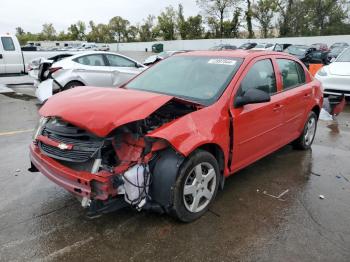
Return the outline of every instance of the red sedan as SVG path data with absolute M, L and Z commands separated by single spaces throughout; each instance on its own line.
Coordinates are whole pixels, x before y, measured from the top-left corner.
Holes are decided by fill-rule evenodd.
M 265 156 L 290 143 L 297 148 L 306 150 L 311 147 L 316 131 L 317 122 L 323 100 L 320 83 L 311 76 L 303 64 L 293 56 L 283 53 L 236 50 L 238 51 L 222 51 L 190 52 L 174 56 L 153 66 L 120 88 L 78 87 L 58 94 L 49 99 L 40 111 L 42 117 L 30 148 L 31 171 L 39 171 L 53 181 L 78 197 L 90 216 L 97 215 L 129 205 L 139 210 L 153 210 L 170 214 L 185 222 L 193 221 L 205 213 L 216 196 L 219 187 L 223 188 L 225 178 Z

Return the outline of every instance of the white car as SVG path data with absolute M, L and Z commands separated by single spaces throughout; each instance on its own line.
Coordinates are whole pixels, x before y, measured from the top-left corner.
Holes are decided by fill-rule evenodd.
M 350 48 L 347 48 L 338 56 L 334 62 L 321 68 L 316 74 L 315 77 L 317 79 L 321 82 L 323 87 L 323 91 L 325 95 L 340 95 L 344 94 L 346 96 L 350 97 Z
M 274 44 L 270 43 L 259 43 L 253 48 L 251 49 L 254 50 L 273 50 L 275 46 Z
M 34 87 L 38 87 L 41 81 L 46 80 L 46 78 L 44 78 L 44 74 L 47 73 L 46 71 L 52 64 L 61 60 L 68 57 L 78 54 L 77 52 L 73 53 L 67 53 L 62 53 L 46 59 L 46 58 L 41 57 L 33 59 L 28 63 L 28 67 L 27 72 L 28 70 L 28 74 L 34 81 Z
M 85 52 L 64 59 L 52 64 L 48 71 L 48 79 L 40 83 L 36 91 L 36 95 L 41 103 L 45 102 L 52 95 L 57 92 L 66 90 L 78 86 L 115 87 L 127 81 L 140 73 L 147 68 L 147 67 L 128 57 L 118 54 L 106 52 Z
M 156 63 L 169 57 L 177 54 L 187 52 L 183 50 L 177 50 L 175 51 L 164 51 L 158 54 L 152 55 L 145 59 L 143 63 L 144 65 L 148 66 Z

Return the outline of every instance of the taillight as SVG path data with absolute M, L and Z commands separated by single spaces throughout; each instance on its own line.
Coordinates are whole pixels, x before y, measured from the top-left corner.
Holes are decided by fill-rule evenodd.
M 50 74 L 54 73 L 63 68 L 61 67 L 53 67 L 49 68 L 49 70 Z

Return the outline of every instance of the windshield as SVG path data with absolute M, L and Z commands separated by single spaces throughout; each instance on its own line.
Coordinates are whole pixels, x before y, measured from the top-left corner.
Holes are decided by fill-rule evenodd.
M 336 62 L 350 62 L 350 48 L 347 48 L 344 52 L 340 54 L 340 55 L 336 60 Z
M 215 102 L 221 95 L 240 66 L 242 59 L 235 58 L 213 57 L 183 56 L 173 56 L 157 64 L 146 71 L 127 84 L 126 88 L 160 93 L 177 97 L 196 102 L 205 105 L 209 105 Z
M 309 47 L 299 46 L 289 46 L 286 50 L 287 53 L 294 55 L 298 55 L 300 56 L 305 54 L 308 48 Z

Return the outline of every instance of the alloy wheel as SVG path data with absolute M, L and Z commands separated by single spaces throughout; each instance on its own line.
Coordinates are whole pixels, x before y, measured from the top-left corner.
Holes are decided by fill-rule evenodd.
M 183 191 L 183 198 L 184 204 L 187 210 L 193 213 L 201 212 L 210 202 L 215 192 L 216 184 L 216 172 L 214 168 L 211 164 L 207 162 L 203 162 L 195 166 L 189 173 L 185 181 Z
M 315 135 L 316 127 L 316 119 L 313 117 L 311 117 L 308 121 L 306 127 L 304 138 L 305 139 L 305 143 L 308 147 L 311 144 Z

